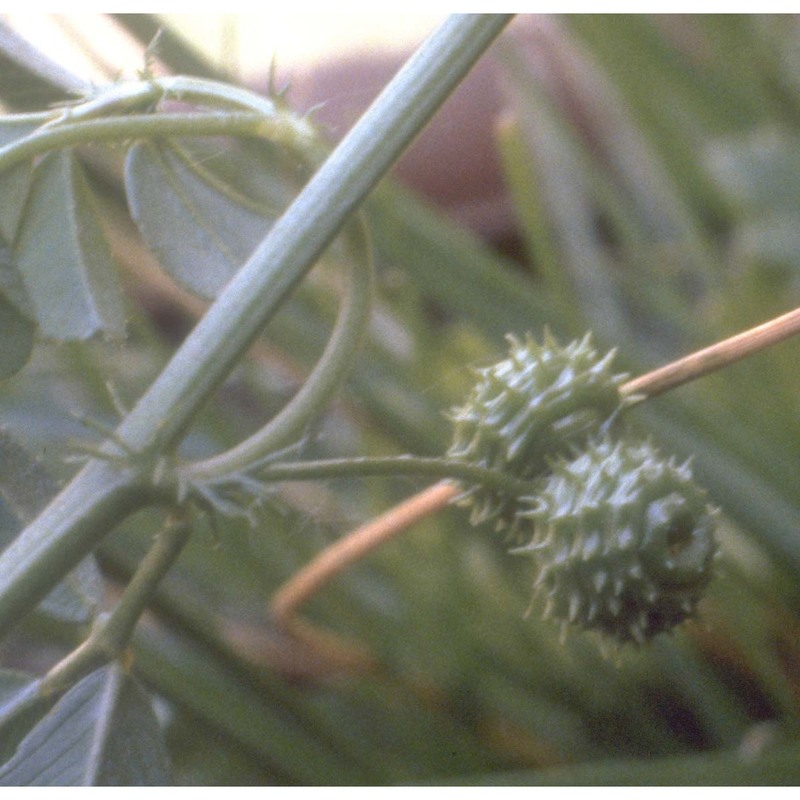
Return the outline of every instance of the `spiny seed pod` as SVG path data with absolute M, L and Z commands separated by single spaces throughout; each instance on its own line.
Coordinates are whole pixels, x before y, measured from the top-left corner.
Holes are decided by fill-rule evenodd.
M 541 345 L 528 333 L 523 343 L 511 336 L 509 357 L 493 365 L 476 371 L 478 379 L 466 403 L 450 413 L 455 427 L 453 441 L 448 451 L 448 457 L 508 472 L 523 480 L 534 478 L 547 469 L 547 460 L 581 445 L 592 435 L 596 435 L 621 404 L 619 387 L 626 376 L 612 372 L 613 350 L 601 357 L 592 344 L 590 335 L 561 347 L 547 331 Z M 477 524 L 493 517 L 501 528 L 513 520 L 514 501 L 482 487 L 470 487 L 465 492 L 461 503 L 471 506 L 471 523 Z
M 612 441 L 605 439 L 592 443 L 573 460 L 560 460 L 552 465 L 552 473 L 541 483 L 541 491 L 531 502 L 531 510 L 520 515 L 533 520 L 535 534 L 529 545 L 513 551 L 534 556 L 538 563 L 534 600 L 544 599 L 544 616 L 600 633 L 618 643 L 641 643 L 691 617 L 710 579 L 716 549 L 714 511 L 707 505 L 705 493 L 694 483 L 689 464 L 677 465 L 673 459 L 665 460 L 649 441 Z

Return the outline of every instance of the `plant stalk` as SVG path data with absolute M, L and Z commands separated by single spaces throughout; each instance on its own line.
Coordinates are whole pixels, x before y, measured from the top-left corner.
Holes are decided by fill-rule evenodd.
M 512 496 L 522 496 L 532 493 L 531 481 L 522 480 L 503 471 L 448 458 L 405 456 L 328 459 L 314 461 L 280 462 L 269 463 L 255 473 L 257 478 L 267 482 L 309 480 L 362 477 L 385 475 L 434 476 L 478 484 Z
M 629 381 L 620 387 L 620 393 L 629 398 L 639 401 L 656 396 L 725 367 L 800 333 L 800 307 L 787 313 L 704 348 Z
M 189 538 L 192 526 L 190 520 L 173 518 L 168 520 L 123 593 L 122 597 L 111 613 L 96 626 L 89 637 L 75 650 L 50 670 L 42 680 L 38 690 L 41 695 L 55 694 L 70 686 L 96 668 L 118 657 L 127 645 L 141 615 L 151 600 L 160 582 L 179 555 Z
M 227 451 L 200 462 L 194 462 L 182 470 L 184 477 L 191 481 L 206 481 L 245 471 L 261 459 L 274 457 L 274 453 L 297 442 L 326 405 L 342 382 L 356 359 L 371 312 L 373 287 L 373 269 L 371 249 L 362 215 L 358 215 L 358 219 L 347 226 L 347 237 L 349 261 L 345 287 L 336 324 L 320 359 L 297 393 L 282 410 L 257 432 Z
M 58 126 L 44 127 L 27 136 L 0 148 L 0 171 L 4 171 L 46 152 L 94 142 L 173 136 L 227 135 L 260 137 L 298 149 L 296 132 L 285 118 L 267 118 L 252 112 L 216 112 L 206 112 L 163 114 L 142 114 L 62 124 Z

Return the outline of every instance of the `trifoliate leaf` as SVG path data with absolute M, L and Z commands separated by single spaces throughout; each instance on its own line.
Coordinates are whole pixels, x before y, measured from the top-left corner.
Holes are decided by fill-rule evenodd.
M 38 678 L 15 670 L 0 670 L 0 763 L 12 757 L 18 744 L 40 717 L 49 703 L 37 693 Z
M 169 782 L 168 761 L 163 736 L 149 700 L 135 681 L 116 664 L 93 672 L 68 691 L 21 742 L 12 758 L 0 768 L 0 786 L 100 786 L 163 785 Z
M 16 261 L 31 303 L 33 314 L 44 335 L 63 340 L 82 340 L 101 332 L 110 335 L 122 335 L 125 325 L 122 292 L 117 273 L 88 184 L 80 165 L 71 151 L 47 154 L 36 167 L 24 217 L 21 223 L 15 248 Z
M 29 160 L 0 172 L 0 236 L 9 244 L 13 243 L 18 224 L 22 215 L 31 180 L 32 164 Z M 27 115 L 11 115 L 0 118 L 0 149 L 34 132 L 41 124 L 41 119 L 33 119 Z
M 181 285 L 201 297 L 210 298 L 216 296 L 244 262 L 269 229 L 270 217 L 239 204 L 236 197 L 224 191 L 220 185 L 212 185 L 191 162 L 166 144 L 136 143 L 130 150 L 126 161 L 125 182 L 130 212 L 148 246 L 157 257 L 165 270 Z

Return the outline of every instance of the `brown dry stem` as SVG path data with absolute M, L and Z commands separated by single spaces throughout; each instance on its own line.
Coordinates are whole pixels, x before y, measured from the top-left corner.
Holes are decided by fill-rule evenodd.
M 670 363 L 627 382 L 619 388 L 623 395 L 648 399 L 725 367 L 800 333 L 800 308 L 798 308 Z

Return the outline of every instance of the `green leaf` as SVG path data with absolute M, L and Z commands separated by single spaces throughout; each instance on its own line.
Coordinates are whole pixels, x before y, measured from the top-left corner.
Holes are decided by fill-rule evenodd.
M 265 235 L 271 222 L 266 215 L 240 204 L 240 199 L 226 191 L 227 186 L 211 184 L 207 171 L 201 172 L 197 163 L 183 157 L 175 148 L 149 143 L 137 143 L 130 149 L 126 163 L 125 182 L 130 211 L 146 243 L 158 258 L 162 266 L 178 283 L 199 296 L 209 298 L 216 296 Z
M 244 207 L 267 219 L 274 219 L 287 207 L 303 183 L 310 177 L 311 171 L 306 161 L 308 154 L 301 156 L 283 146 L 265 140 L 243 139 L 231 142 L 230 146 L 220 147 L 219 141 L 204 137 L 195 139 L 182 139 L 174 144 L 176 154 L 203 180 L 231 202 Z
M 82 560 L 45 598 L 36 609 L 36 613 L 45 615 L 58 621 L 84 625 L 93 619 L 101 607 L 104 585 L 96 561 L 91 556 Z
M 33 166 L 31 161 L 26 161 L 0 173 L 0 236 L 9 244 L 13 243 L 19 222 L 23 213 L 31 182 Z M 25 115 L 0 117 L 0 149 L 35 132 L 42 125 L 42 119 Z
M 125 322 L 122 294 L 116 270 L 87 181 L 72 151 L 47 154 L 36 167 L 28 203 L 15 248 L 16 260 L 37 321 L 44 335 L 63 340 L 86 339 L 100 332 L 116 336 L 123 335 Z
M 43 713 L 43 700 L 37 694 L 38 680 L 33 676 L 13 670 L 0 670 L 0 762 L 11 758 L 18 744 Z
M 33 348 L 36 327 L 30 313 L 30 304 L 11 249 L 4 241 L 4 235 L 6 224 L 7 197 L 3 180 L 5 174 L 0 174 L 0 334 L 3 340 L 3 346 L 0 350 L 0 379 L 11 376 L 21 369 L 28 361 Z
M 4 344 L 0 350 L 0 379 L 6 378 L 17 372 L 27 363 L 33 347 L 35 327 L 27 318 L 22 315 L 15 305 L 9 302 L 0 293 L 0 335 Z
M 0 173 L 0 235 L 9 243 L 13 243 L 18 224 L 21 218 L 31 182 L 32 164 L 29 160 Z M 24 115 L 12 115 L 0 118 L 0 147 L 3 148 L 31 134 L 41 126 L 42 118 Z
M 24 316 L 33 322 L 34 318 L 33 310 L 21 275 L 19 271 L 16 259 L 11 247 L 0 238 L 0 294 Z
M 26 523 L 32 520 L 38 513 L 56 494 L 58 487 L 41 463 L 30 454 L 5 427 L 0 427 L 0 493 L 20 522 Z
M 74 686 L 30 732 L 21 742 L 14 755 L 0 770 L 0 785 L 11 786 L 36 785 L 62 786 L 113 785 L 163 785 L 169 781 L 168 764 L 162 733 L 149 701 L 137 684 L 117 664 L 95 671 Z
M 31 184 L 33 170 L 31 162 L 25 162 L 0 173 L 0 236 L 8 242 L 13 242 L 23 213 Z

